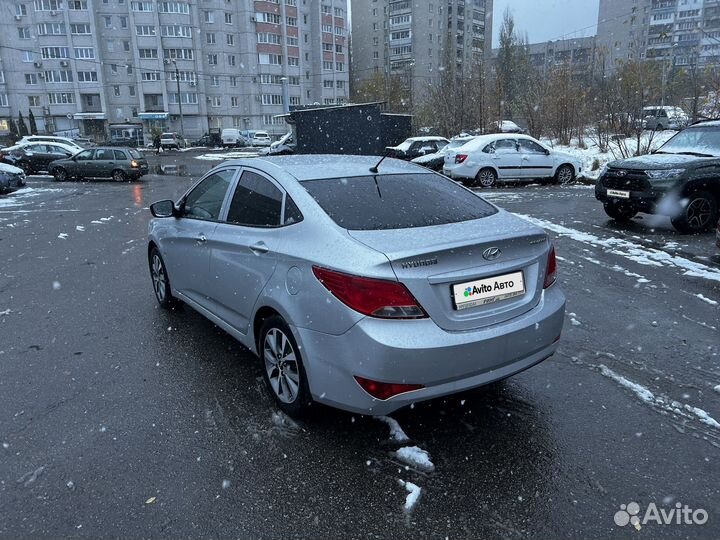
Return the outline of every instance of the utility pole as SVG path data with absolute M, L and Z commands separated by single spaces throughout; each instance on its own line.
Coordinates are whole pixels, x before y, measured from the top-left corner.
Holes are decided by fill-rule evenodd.
M 173 63 L 175 66 L 175 70 L 177 90 L 178 100 L 180 119 L 180 134 L 184 139 L 184 121 L 182 105 L 182 99 L 180 91 L 180 87 L 179 70 L 177 63 L 175 59 L 172 59 Z

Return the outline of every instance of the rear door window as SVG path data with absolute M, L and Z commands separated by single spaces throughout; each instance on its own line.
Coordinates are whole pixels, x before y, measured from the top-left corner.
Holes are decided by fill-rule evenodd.
M 480 197 L 437 174 L 420 174 L 379 175 L 358 177 L 314 180 L 301 182 L 303 186 L 337 225 L 348 230 L 375 230 L 398 229 L 431 226 L 479 219 L 497 213 L 496 209 Z
M 113 151 L 108 149 L 98 149 L 96 151 L 94 159 L 97 160 L 112 160 L 113 158 Z
M 283 192 L 269 180 L 261 175 L 247 170 L 242 173 L 231 202 L 226 221 L 235 224 L 254 227 L 279 227 L 282 222 L 282 206 Z

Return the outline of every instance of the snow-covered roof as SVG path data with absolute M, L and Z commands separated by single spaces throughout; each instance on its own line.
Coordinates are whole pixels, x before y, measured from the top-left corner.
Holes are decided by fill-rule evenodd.
M 416 142 L 417 141 L 447 141 L 447 139 L 443 137 L 437 136 L 421 136 L 417 137 L 411 137 L 405 140 Z

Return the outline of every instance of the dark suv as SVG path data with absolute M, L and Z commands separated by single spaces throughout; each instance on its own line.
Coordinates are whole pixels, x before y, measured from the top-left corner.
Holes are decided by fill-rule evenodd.
M 652 154 L 612 162 L 603 170 L 596 184 L 595 197 L 603 203 L 605 212 L 616 221 L 628 221 L 639 212 L 668 215 L 676 229 L 683 233 L 694 233 L 708 230 L 717 222 L 720 199 L 720 121 L 711 121 L 696 124 L 678 133 Z

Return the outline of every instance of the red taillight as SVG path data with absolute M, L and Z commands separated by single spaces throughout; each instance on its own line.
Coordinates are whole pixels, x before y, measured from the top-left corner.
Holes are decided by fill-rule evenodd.
M 468 155 L 466 154 L 457 154 L 455 158 L 455 163 L 458 164 L 462 163 L 467 159 Z
M 363 378 L 358 376 L 354 376 L 355 379 L 360 386 L 369 394 L 376 399 L 385 400 L 400 394 L 424 388 L 425 386 L 418 384 L 385 383 Z
M 428 316 L 417 301 L 403 284 L 398 282 L 355 276 L 313 266 L 313 272 L 317 279 L 337 298 L 351 308 L 365 315 L 381 318 L 406 319 L 424 318 Z
M 555 250 L 554 245 L 551 245 L 547 261 L 545 277 L 544 284 L 544 288 L 548 288 L 556 281 L 557 273 L 557 266 Z

